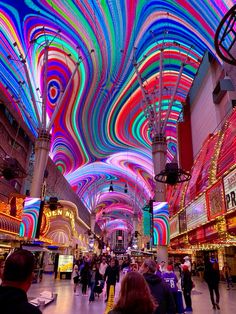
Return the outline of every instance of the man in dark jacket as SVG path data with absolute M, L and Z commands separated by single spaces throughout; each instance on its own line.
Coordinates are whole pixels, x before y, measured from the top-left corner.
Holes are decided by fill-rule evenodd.
M 17 250 L 8 257 L 5 262 L 3 273 L 3 279 L 2 284 L 0 287 L 0 314 L 41 314 L 41 311 L 36 307 L 28 303 L 26 292 L 27 292 L 31 284 L 33 276 L 34 262 L 34 257 L 32 253 L 26 250 Z
M 107 302 L 109 297 L 110 286 L 114 285 L 114 290 L 115 292 L 115 288 L 116 282 L 119 282 L 119 268 L 116 266 L 115 261 L 113 258 L 110 263 L 107 267 L 105 272 L 104 279 L 106 282 L 107 283 L 106 288 L 107 296 L 105 302 Z
M 149 286 L 151 293 L 157 302 L 158 306 L 155 312 L 155 314 L 175 314 L 176 312 L 175 302 L 169 287 L 164 283 L 161 277 L 155 274 L 155 273 L 157 269 L 157 265 L 154 260 L 149 259 L 145 260 L 141 267 L 141 271 L 143 275 Z
M 217 262 L 215 260 L 212 264 L 210 261 L 211 260 L 207 260 L 206 259 L 205 264 L 204 278 L 208 285 L 209 293 L 210 291 L 210 296 L 213 308 L 214 309 L 220 309 L 219 302 L 220 299 L 219 288 L 220 275 L 219 266 Z M 215 291 L 216 301 L 214 298 L 214 293 Z

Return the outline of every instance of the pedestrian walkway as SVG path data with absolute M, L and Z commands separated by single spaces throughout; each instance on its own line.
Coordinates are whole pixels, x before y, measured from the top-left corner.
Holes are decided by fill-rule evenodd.
M 105 295 L 100 295 L 99 299 L 96 298 L 96 302 L 89 303 L 89 296 L 82 296 L 80 286 L 79 295 L 75 295 L 73 291 L 73 283 L 69 280 L 56 280 L 50 275 L 44 275 L 41 283 L 35 284 L 32 285 L 28 293 L 29 299 L 37 297 L 39 293 L 45 290 L 52 291 L 58 293 L 57 301 L 55 301 L 45 307 L 42 314 L 73 314 L 77 313 L 90 314 L 104 314 L 106 306 L 105 299 Z M 226 314 L 235 313 L 236 303 L 236 288 L 231 290 L 227 290 L 226 284 L 222 283 L 220 285 L 220 304 L 221 310 L 213 310 L 212 307 L 208 290 L 205 282 L 200 282 L 198 278 L 193 277 L 195 287 L 192 293 L 193 311 L 194 314 Z M 118 295 L 120 284 L 118 284 L 116 288 L 116 299 Z M 104 292 L 105 294 L 105 287 Z

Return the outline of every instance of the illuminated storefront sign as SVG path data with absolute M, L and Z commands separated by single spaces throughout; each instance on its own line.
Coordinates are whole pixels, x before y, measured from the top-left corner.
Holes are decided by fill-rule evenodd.
M 59 255 L 58 266 L 58 271 L 63 272 L 72 272 L 73 268 L 73 255 Z
M 230 217 L 227 217 L 226 221 L 227 223 L 227 229 L 231 235 L 235 236 L 236 234 L 236 216 L 234 215 Z
M 17 234 L 19 233 L 20 225 L 20 220 L 14 217 L 12 217 L 3 213 L 0 213 L 0 231 L 1 233 L 5 231 L 8 232 Z
M 188 238 L 190 244 L 195 244 L 199 242 L 203 242 L 202 241 L 204 238 L 204 230 L 201 226 L 200 228 L 198 228 L 190 232 L 189 231 Z
M 171 219 L 170 222 L 170 234 L 171 238 L 177 236 L 179 233 L 179 223 L 178 214 L 177 216 Z
M 62 208 L 64 209 L 59 209 L 52 211 L 48 209 L 45 209 L 44 212 L 47 218 L 52 218 L 56 217 L 61 216 L 70 220 L 72 230 L 74 235 L 77 235 L 77 232 L 75 226 L 75 215 L 74 211 L 67 208 Z
M 209 224 L 205 226 L 204 225 L 204 230 L 205 240 L 210 241 L 215 238 L 217 237 L 217 228 L 214 223 L 210 223 L 212 224 Z
M 181 233 L 186 231 L 187 229 L 186 213 L 186 210 L 183 210 L 179 215 L 179 232 Z
M 225 196 L 226 208 L 228 211 L 234 209 L 236 206 L 236 169 L 230 173 L 225 177 L 224 178 L 223 183 L 224 181 L 224 188 Z
M 200 197 L 190 205 L 186 207 L 186 214 L 187 228 L 189 229 L 194 228 L 206 222 L 207 222 L 207 214 L 206 205 L 205 194 L 204 194 Z
M 225 209 L 223 189 L 222 183 L 223 182 L 219 181 L 206 192 L 207 205 L 208 209 L 208 216 L 209 220 L 215 218 L 223 213 L 224 213 Z

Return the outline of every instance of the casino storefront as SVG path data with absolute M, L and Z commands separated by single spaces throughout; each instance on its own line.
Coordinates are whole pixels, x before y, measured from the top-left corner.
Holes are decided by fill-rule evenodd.
M 171 237 L 169 255 L 180 257 L 187 254 L 191 255 L 192 260 L 200 264 L 206 256 L 213 257 L 218 259 L 220 268 L 222 268 L 224 262 L 228 262 L 231 268 L 233 276 L 236 276 L 236 169 L 236 139 L 235 135 L 236 125 L 236 110 L 231 116 L 219 132 L 210 135 L 205 141 L 200 152 L 196 158 L 191 172 L 192 176 L 189 182 L 180 184 L 171 189 L 168 193 L 170 213 L 170 227 Z
M 79 217 L 78 210 L 75 204 L 71 202 L 63 200 L 59 200 L 60 205 L 57 209 L 52 211 L 45 205 L 44 209 L 41 226 L 40 235 L 41 240 L 47 241 L 54 245 L 62 248 L 66 251 L 78 248 L 82 252 L 88 252 L 88 235 L 87 231 L 91 228 Z
M 20 226 L 24 200 L 24 196 L 16 194 L 18 195 L 11 195 L 9 198 L 9 202 L 0 201 L 0 261 L 3 260 L 10 251 L 12 249 L 19 247 L 22 239 L 19 235 Z
M 78 209 L 74 203 L 63 200 L 59 201 L 60 207 L 55 210 L 51 211 L 48 206 L 44 206 L 40 231 L 40 236 L 36 239 L 36 233 L 37 225 L 34 218 L 37 203 L 32 204 L 33 199 L 28 198 L 24 195 L 17 194 L 9 197 L 9 203 L 0 201 L 0 262 L 4 260 L 11 250 L 20 247 L 32 251 L 36 258 L 37 262 L 38 278 L 41 278 L 43 272 L 53 272 L 54 268 L 54 262 L 56 254 L 72 254 L 77 260 L 80 256 L 89 252 L 89 240 L 88 233 L 89 227 L 79 216 Z M 98 245 L 94 241 L 92 251 L 98 250 Z M 30 207 L 25 205 L 30 203 Z

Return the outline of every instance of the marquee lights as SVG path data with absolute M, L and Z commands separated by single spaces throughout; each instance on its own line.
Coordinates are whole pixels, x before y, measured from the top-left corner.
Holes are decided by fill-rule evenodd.
M 176 128 L 178 116 L 189 90 L 202 57 L 206 49 L 214 54 L 214 33 L 221 18 L 227 11 L 227 2 L 214 11 L 214 1 L 204 1 L 204 11 L 190 1 L 161 1 L 158 6 L 156 0 L 142 1 L 135 1 L 132 7 L 129 1 L 110 1 L 108 7 L 105 2 L 93 1 L 84 7 L 83 2 L 53 2 L 44 0 L 26 1 L 14 1 L 2 0 L 1 4 L 0 37 L 1 42 L 0 51 L 1 58 L 0 71 L 4 79 L 0 82 L 1 93 L 14 110 L 19 113 L 31 131 L 35 136 L 36 112 L 32 104 L 29 86 L 22 87 L 19 82 L 27 81 L 17 62 L 19 55 L 15 42 L 26 59 L 35 96 L 39 101 L 35 102 L 39 107 L 41 99 L 38 93 L 42 93 L 44 66 L 44 48 L 45 40 L 50 40 L 48 62 L 47 115 L 52 116 L 55 106 L 71 75 L 76 61 L 76 47 L 80 48 L 80 55 L 83 60 L 76 74 L 69 93 L 65 98 L 52 130 L 52 143 L 50 156 L 76 192 L 88 190 L 100 176 L 103 167 L 114 176 L 129 179 L 129 195 L 135 184 L 135 178 L 137 174 L 143 177 L 150 195 L 152 190 L 152 166 L 151 141 L 146 120 L 140 106 L 142 98 L 130 58 L 134 45 L 137 47 L 137 57 L 138 61 L 147 55 L 142 65 L 143 77 L 147 85 L 147 90 L 152 91 L 158 84 L 160 49 L 165 34 L 164 61 L 163 76 L 165 84 L 169 91 L 174 87 L 178 73 L 180 60 L 189 53 L 189 63 L 184 69 L 176 101 L 173 105 L 170 120 L 167 124 L 168 159 L 172 159 L 176 151 Z M 104 203 L 120 204 L 119 194 L 114 193 L 103 193 Z M 171 93 L 166 92 L 162 99 L 165 105 L 171 100 Z M 130 162 L 125 167 L 129 170 L 123 171 L 127 160 L 127 148 L 128 146 Z M 100 191 L 93 190 L 92 200 L 98 198 Z M 116 223 L 128 228 L 121 217 Z M 124 194 L 121 200 L 124 205 L 128 203 Z M 19 102 L 19 88 L 23 107 Z M 154 37 L 146 30 L 152 30 Z

